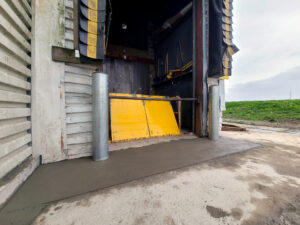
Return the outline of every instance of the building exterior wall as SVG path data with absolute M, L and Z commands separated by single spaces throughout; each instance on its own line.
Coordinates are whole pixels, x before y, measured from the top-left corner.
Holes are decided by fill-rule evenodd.
M 91 154 L 91 105 L 90 101 L 91 95 L 91 73 L 96 70 L 96 66 L 87 66 L 83 64 L 76 65 L 53 61 L 51 51 L 53 46 L 57 46 L 75 50 L 74 24 L 74 0 L 32 0 L 33 9 L 32 46 L 32 135 L 33 135 L 32 144 L 33 156 L 36 157 L 42 156 L 42 163 L 48 163 L 76 157 L 86 156 Z M 150 89 L 150 82 L 149 65 L 141 63 L 107 59 L 103 66 L 104 71 L 110 74 L 110 92 L 141 93 L 148 94 Z
M 65 48 L 74 49 L 74 0 L 64 0 L 64 13 L 65 21 L 64 36 L 65 34 L 64 46 Z
M 32 154 L 31 139 L 31 112 L 30 108 L 31 102 L 31 59 L 30 55 L 31 51 L 31 28 L 32 26 L 30 1 L 25 0 L 19 1 L 1 0 L 0 5 L 0 92 L 0 179 L 13 169 L 20 164 Z
M 33 62 L 32 67 L 33 71 L 32 82 L 32 124 L 33 146 L 33 155 L 36 157 L 42 156 L 42 162 L 45 163 L 57 161 L 65 159 L 65 155 L 61 149 L 62 126 L 61 121 L 61 78 L 64 74 L 65 65 L 62 63 L 52 61 L 51 50 L 52 46 L 64 46 L 64 25 L 65 21 L 64 8 L 64 0 L 32 0 L 33 10 L 33 17 L 34 25 L 32 30 L 33 34 L 33 45 L 32 52 Z
M 74 25 L 73 16 L 73 10 L 74 4 L 73 0 L 36 0 L 34 3 L 34 18 L 35 24 L 33 32 L 34 33 L 33 64 L 33 136 L 33 152 L 36 157 L 42 156 L 42 163 L 54 162 L 66 159 L 75 158 L 91 155 L 91 133 L 92 129 L 91 114 L 92 107 L 91 102 L 91 97 L 92 91 L 91 84 L 91 75 L 96 70 L 96 66 L 89 66 L 82 64 L 71 64 L 52 61 L 51 46 L 66 47 L 64 48 L 74 49 L 74 35 L 73 31 Z

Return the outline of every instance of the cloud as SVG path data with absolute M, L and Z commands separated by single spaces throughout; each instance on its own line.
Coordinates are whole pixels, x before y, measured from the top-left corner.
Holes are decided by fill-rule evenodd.
M 245 83 L 237 84 L 227 90 L 226 97 L 226 101 L 237 101 L 260 100 L 270 100 L 289 99 L 291 93 L 293 99 L 300 99 L 300 67 L 296 67 L 281 74 L 279 74 L 273 77 L 267 79 L 250 82 Z
M 299 52 L 300 46 L 300 28 L 299 24 L 300 18 L 300 0 L 294 0 L 285 1 L 279 0 L 234 0 L 234 22 L 233 26 L 234 32 L 234 41 L 241 50 L 234 56 L 233 65 L 233 71 L 232 76 L 228 82 L 226 82 L 228 88 L 232 87 L 241 82 L 249 82 L 261 79 L 266 79 L 286 71 L 290 70 L 295 67 L 300 66 L 300 56 Z

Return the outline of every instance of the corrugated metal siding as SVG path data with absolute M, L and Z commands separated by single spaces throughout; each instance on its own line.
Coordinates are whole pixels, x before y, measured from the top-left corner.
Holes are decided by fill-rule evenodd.
M 31 47 L 30 43 L 31 37 L 31 27 L 32 23 L 31 16 L 31 0 L 25 0 L 14 1 L 8 0 L 1 0 L 0 3 L 0 178 L 16 167 L 32 154 L 31 144 L 31 135 L 30 131 L 31 127 L 30 117 L 31 113 L 30 107 L 31 99 L 30 93 L 31 89 L 31 85 L 30 81 L 31 75 L 31 56 L 30 58 Z
M 92 67 L 87 67 L 76 65 L 65 65 L 65 75 L 62 81 L 64 93 L 62 97 L 62 105 L 63 113 L 62 120 L 65 127 L 63 128 L 64 150 L 67 154 L 68 158 L 76 158 L 91 155 L 92 127 L 92 101 L 91 97 L 92 93 L 92 79 L 91 75 L 96 68 Z
M 70 49 L 74 49 L 74 28 L 73 12 L 74 4 L 74 0 L 65 0 L 65 47 Z

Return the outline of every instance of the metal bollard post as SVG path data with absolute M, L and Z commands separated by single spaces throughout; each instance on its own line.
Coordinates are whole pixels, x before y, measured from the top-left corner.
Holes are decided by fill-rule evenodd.
M 93 147 L 92 145 L 93 153 L 93 159 L 96 161 L 100 161 L 108 159 L 109 156 L 108 151 L 108 109 L 109 105 L 108 82 L 108 75 L 103 73 L 95 72 L 92 78 L 92 98 L 93 130 Z
M 214 85 L 209 88 L 209 137 L 210 139 L 215 141 L 219 139 L 219 119 L 220 115 L 219 96 L 219 86 Z

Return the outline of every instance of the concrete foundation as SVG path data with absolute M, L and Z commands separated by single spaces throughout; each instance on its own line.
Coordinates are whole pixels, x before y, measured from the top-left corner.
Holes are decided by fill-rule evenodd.
M 181 140 L 158 144 L 144 147 L 112 152 L 109 160 L 102 162 L 94 162 L 88 158 L 79 159 L 44 165 L 38 168 L 0 212 L 0 221 L 4 224 L 30 224 L 47 205 L 56 201 L 86 193 L 95 191 L 149 176 L 193 165 L 202 162 L 232 154 L 246 151 L 260 146 L 259 144 L 226 138 L 214 143 L 206 139 L 197 139 L 190 140 Z
M 0 207 L 1 209 L 8 200 L 18 189 L 34 171 L 39 165 L 39 159 L 30 157 L 25 162 L 20 165 L 13 171 L 9 173 L 6 177 L 1 179 L 0 186 Z

